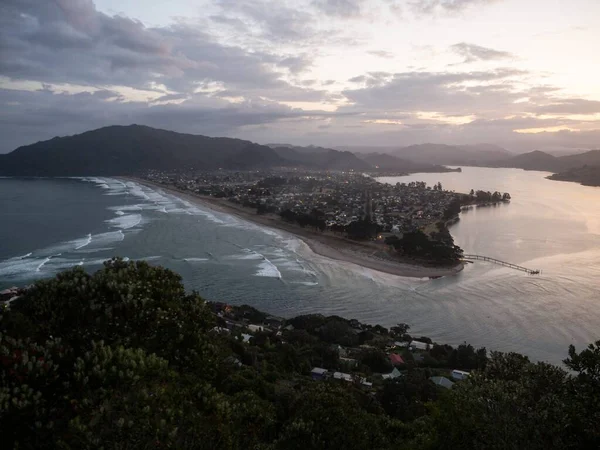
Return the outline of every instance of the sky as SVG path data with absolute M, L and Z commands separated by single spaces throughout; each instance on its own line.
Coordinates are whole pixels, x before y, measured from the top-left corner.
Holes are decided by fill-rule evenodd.
M 429 142 L 452 144 L 494 143 L 514 151 L 600 148 L 600 58 L 597 47 L 600 37 L 600 1 L 594 0 L 47 0 L 1 0 L 0 13 L 0 154 L 22 145 L 114 124 L 126 125 L 135 123 L 189 133 L 242 138 L 257 142 L 331 146 L 402 146 Z

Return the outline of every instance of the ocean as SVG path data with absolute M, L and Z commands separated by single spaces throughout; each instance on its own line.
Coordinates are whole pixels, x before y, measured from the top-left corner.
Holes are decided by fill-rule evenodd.
M 90 271 L 98 270 L 105 259 L 116 256 L 163 265 L 181 274 L 186 288 L 196 290 L 207 299 L 251 306 L 285 317 L 309 313 L 333 314 L 390 327 L 400 322 L 410 323 L 413 336 L 428 336 L 439 342 L 455 345 L 464 342 L 494 350 L 522 352 L 534 359 L 558 363 L 565 358 L 569 343 L 582 347 L 600 338 L 600 309 L 598 305 L 600 261 L 600 189 L 546 180 L 546 173 L 507 169 L 464 168 L 462 173 L 420 174 L 380 180 L 393 183 L 417 180 L 432 184 L 440 181 L 445 188 L 467 193 L 471 188 L 509 192 L 513 197 L 511 204 L 462 212 L 461 219 L 450 231 L 465 252 L 481 254 L 543 271 L 539 277 L 483 262 L 468 265 L 460 275 L 435 280 L 403 278 L 320 257 L 293 235 L 259 226 L 228 215 L 200 207 L 161 190 L 111 178 L 0 179 L 0 289 L 27 284 L 78 264 Z

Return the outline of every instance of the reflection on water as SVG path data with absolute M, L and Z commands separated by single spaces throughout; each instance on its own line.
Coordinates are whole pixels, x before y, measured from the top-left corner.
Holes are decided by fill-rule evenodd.
M 445 305 L 438 314 L 447 314 L 446 328 L 438 335 L 457 338 L 467 333 L 490 347 L 519 350 L 546 359 L 557 361 L 564 356 L 568 343 L 582 344 L 599 338 L 600 315 L 597 302 L 600 270 L 600 209 L 600 189 L 544 179 L 547 173 L 508 169 L 466 168 L 460 173 L 434 174 L 417 174 L 406 177 L 394 177 L 379 179 L 387 183 L 422 181 L 432 184 L 440 181 L 445 189 L 468 193 L 470 189 L 509 192 L 513 199 L 510 204 L 495 207 L 475 208 L 461 214 L 461 220 L 450 229 L 455 241 L 468 253 L 482 254 L 543 271 L 542 276 L 532 276 L 477 261 L 459 276 L 427 287 L 430 307 L 437 311 L 440 300 Z

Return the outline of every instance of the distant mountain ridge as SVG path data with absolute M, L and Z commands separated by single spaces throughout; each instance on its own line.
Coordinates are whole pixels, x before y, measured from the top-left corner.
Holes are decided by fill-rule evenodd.
M 401 158 L 385 153 L 369 153 L 367 154 L 357 154 L 357 156 L 372 166 L 377 169 L 410 173 L 421 172 L 444 172 L 450 170 L 443 166 L 425 163 L 414 162 L 407 159 Z
M 415 162 L 404 158 L 400 158 L 386 153 L 372 152 L 374 153 L 354 153 L 347 150 L 334 149 L 311 145 L 302 147 L 289 144 L 268 144 L 268 146 L 274 149 L 282 157 L 289 160 L 301 162 L 308 165 L 313 164 L 316 162 L 322 165 L 327 164 L 340 170 L 346 170 L 350 169 L 359 170 L 386 170 L 410 173 L 419 172 L 445 172 L 449 170 L 445 166 L 432 164 L 428 162 Z M 344 155 L 343 159 L 340 154 Z
M 310 146 L 308 147 L 299 147 L 290 145 L 271 147 L 280 157 L 287 161 L 301 165 L 305 167 L 324 168 L 332 170 L 369 170 L 373 167 L 366 162 L 360 159 L 354 154 L 350 152 Z
M 173 170 L 194 168 L 199 169 L 267 167 L 285 163 L 272 149 L 245 140 L 226 138 L 215 138 L 197 135 L 186 134 L 137 125 L 128 126 L 110 126 L 67 137 L 56 137 L 52 139 L 21 147 L 6 155 L 0 155 L 0 175 L 48 176 L 95 175 L 126 175 L 135 174 L 151 169 Z
M 425 143 L 403 147 L 379 147 L 363 146 L 337 147 L 337 149 L 346 150 L 362 153 L 384 153 L 388 154 L 417 163 L 443 165 L 482 165 L 488 163 L 495 162 L 512 157 L 514 154 L 503 148 L 492 144 L 462 145 L 454 145 Z
M 225 169 L 240 170 L 279 167 L 299 167 L 323 170 L 345 170 L 368 171 L 376 168 L 408 173 L 445 171 L 444 165 L 473 165 L 495 167 L 509 167 L 556 172 L 560 172 L 584 166 L 600 166 L 600 149 L 579 154 L 558 157 L 539 151 L 516 155 L 494 145 L 456 146 L 441 144 L 424 144 L 398 148 L 384 148 L 390 151 L 382 152 L 382 147 L 351 147 L 363 153 L 351 153 L 346 146 L 339 150 L 315 146 L 300 147 L 288 144 L 259 145 L 248 140 L 187 134 L 137 125 L 110 126 L 67 137 L 58 137 L 19 148 L 8 154 L 0 155 L 0 176 L 73 176 L 96 175 L 110 176 L 139 174 L 152 169 L 169 171 L 180 170 L 204 170 Z
M 591 150 L 580 154 L 557 157 L 541 151 L 535 151 L 515 156 L 512 158 L 498 162 L 495 166 L 500 167 L 504 167 L 521 168 L 527 170 L 534 170 L 554 172 L 560 172 L 567 171 L 585 166 L 600 166 L 600 150 Z

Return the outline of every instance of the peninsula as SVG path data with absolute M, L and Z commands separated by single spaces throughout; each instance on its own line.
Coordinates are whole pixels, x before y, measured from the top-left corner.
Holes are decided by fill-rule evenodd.
M 575 168 L 551 175 L 552 176 L 546 177 L 551 180 L 577 182 L 585 186 L 600 186 L 600 165 L 590 166 L 586 165 L 581 167 Z
M 444 190 L 440 182 L 431 187 L 421 182 L 399 183 L 394 186 L 377 182 L 373 178 L 353 172 L 308 171 L 280 169 L 265 171 L 215 171 L 190 174 L 175 174 L 151 170 L 141 179 L 135 181 L 163 189 L 187 200 L 265 226 L 288 232 L 300 238 L 316 253 L 325 257 L 351 263 L 389 274 L 407 277 L 439 277 L 457 274 L 463 268 L 462 251 L 454 242 L 447 227 L 456 221 L 461 208 L 466 205 L 509 201 L 510 194 L 475 192 L 460 194 Z

